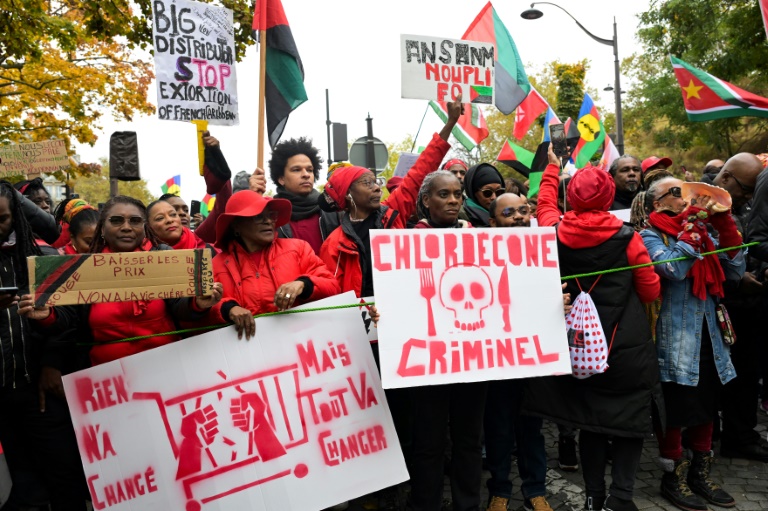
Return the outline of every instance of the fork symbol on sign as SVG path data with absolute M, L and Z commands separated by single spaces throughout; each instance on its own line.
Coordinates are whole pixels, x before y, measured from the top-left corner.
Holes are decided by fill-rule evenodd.
M 436 336 L 433 312 L 431 301 L 436 295 L 436 291 L 432 269 L 433 268 L 422 268 L 420 271 L 420 295 L 427 301 L 428 319 L 428 336 Z

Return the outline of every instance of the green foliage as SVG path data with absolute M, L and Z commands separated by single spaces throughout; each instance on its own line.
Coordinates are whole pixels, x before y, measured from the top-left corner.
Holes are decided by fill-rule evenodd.
M 768 120 L 748 117 L 701 122 L 687 120 L 681 93 L 669 60 L 669 54 L 678 57 L 694 66 L 756 94 L 768 96 L 768 75 L 763 71 L 768 58 L 768 46 L 758 3 L 752 0 L 654 0 L 647 12 L 641 14 L 638 36 L 644 50 L 624 61 L 623 68 L 635 84 L 628 92 L 624 119 L 627 150 L 641 157 L 656 154 L 669 155 L 677 163 L 687 164 L 692 170 L 712 158 L 725 158 L 741 151 L 764 152 L 768 143 Z
M 102 164 L 101 173 L 91 173 L 90 175 L 78 177 L 69 181 L 72 193 L 77 193 L 82 198 L 94 206 L 106 202 L 109 198 L 110 187 L 109 172 L 109 166 L 105 159 L 102 159 Z M 127 195 L 142 201 L 146 205 L 158 198 L 149 191 L 147 182 L 144 179 L 136 181 L 118 181 L 118 193 L 122 195 Z
M 585 59 L 574 64 L 570 64 L 557 62 L 553 63 L 553 70 L 558 83 L 556 107 L 556 111 L 563 122 L 568 117 L 574 120 L 578 119 L 578 115 L 583 101 L 585 86 L 584 81 L 588 67 L 587 60 Z

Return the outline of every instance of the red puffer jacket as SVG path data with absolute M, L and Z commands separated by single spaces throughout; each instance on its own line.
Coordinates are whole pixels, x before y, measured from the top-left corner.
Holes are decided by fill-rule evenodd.
M 215 307 L 222 321 L 229 322 L 229 312 L 235 304 L 247 309 L 253 314 L 278 311 L 274 301 L 276 290 L 283 284 L 301 279 L 305 284 L 305 290 L 298 298 L 294 305 L 322 299 L 339 293 L 339 285 L 320 258 L 314 252 L 309 244 L 302 240 L 286 238 L 276 238 L 264 252 L 257 266 L 252 257 L 237 241 L 231 241 L 225 251 L 213 258 L 214 280 L 223 284 L 224 290 L 222 300 Z
M 376 222 L 376 228 L 380 229 L 385 228 L 404 229 L 416 208 L 419 190 L 424 179 L 427 175 L 439 169 L 440 164 L 451 146 L 435 133 L 429 144 L 406 175 L 401 185 L 382 203 L 382 207 L 377 213 L 379 217 Z M 355 240 L 349 234 L 352 230 L 349 220 L 349 215 L 345 212 L 341 225 L 330 234 L 322 246 L 320 256 L 339 283 L 342 293 L 353 289 L 360 298 L 364 278 L 371 278 L 370 275 L 364 276 L 360 250 Z

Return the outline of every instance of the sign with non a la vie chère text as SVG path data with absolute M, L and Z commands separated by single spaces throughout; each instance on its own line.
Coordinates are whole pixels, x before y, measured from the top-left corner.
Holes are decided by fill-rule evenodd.
M 65 376 L 63 380 L 94 510 L 137 511 L 320 510 L 407 480 L 408 474 L 369 343 L 357 307 L 257 318 L 256 338 L 241 341 L 231 326 Z M 315 307 L 355 304 L 354 292 L 310 304 Z
M 236 59 L 234 39 L 233 14 L 230 9 L 188 0 L 156 0 L 152 2 L 153 8 L 153 35 L 157 90 L 158 113 L 159 119 L 181 121 L 204 120 L 213 125 L 235 125 L 239 124 L 238 115 L 237 82 L 235 63 Z
M 562 374 L 570 374 L 571 370 L 565 324 L 555 229 L 543 228 L 445 229 L 379 230 L 370 232 L 376 305 L 381 317 L 378 327 L 378 337 L 382 380 L 385 388 L 393 388 Z
M 400 44 L 401 68 L 401 97 L 405 98 L 434 100 L 440 102 L 454 101 L 461 92 L 463 103 L 492 105 L 494 100 L 494 45 L 490 43 L 411 35 L 401 35 Z

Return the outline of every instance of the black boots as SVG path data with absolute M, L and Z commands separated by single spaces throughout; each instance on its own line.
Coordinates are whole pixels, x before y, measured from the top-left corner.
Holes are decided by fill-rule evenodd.
M 686 459 L 681 459 L 676 461 L 662 458 L 661 462 L 664 472 L 661 483 L 661 494 L 677 507 L 686 511 L 704 511 L 708 510 L 706 502 L 697 495 L 693 493 L 687 482 L 687 478 L 690 462 Z
M 709 476 L 710 469 L 714 459 L 713 451 L 694 451 L 687 479 L 688 485 L 693 492 L 701 496 L 712 504 L 723 507 L 733 507 L 736 501 L 725 491 L 716 484 Z

